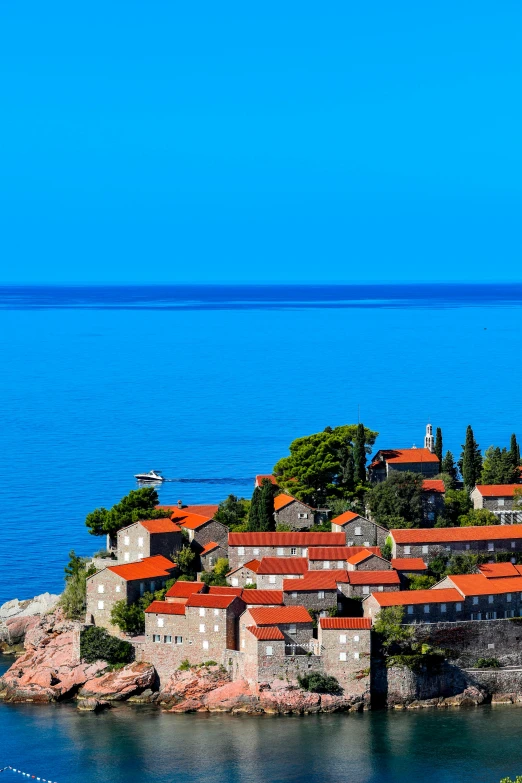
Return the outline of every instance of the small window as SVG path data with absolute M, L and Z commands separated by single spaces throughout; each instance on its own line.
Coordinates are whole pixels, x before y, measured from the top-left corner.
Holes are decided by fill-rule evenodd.
M 347 641 L 347 635 L 345 634 L 341 634 L 339 638 L 339 642 L 342 644 L 345 644 Z
M 151 581 L 150 586 L 150 591 L 153 592 L 155 591 L 156 587 L 156 583 L 155 581 Z
M 470 550 L 470 544 L 468 543 L 465 544 L 465 549 L 468 550 Z
M 289 628 L 289 634 L 295 635 L 297 630 L 296 627 L 296 625 L 290 625 Z
M 293 556 L 297 555 L 297 548 L 295 547 L 291 547 L 290 552 L 291 556 Z
M 296 592 L 292 592 L 291 594 L 292 598 L 296 599 L 298 597 L 298 593 Z
M 183 643 L 183 639 L 182 636 L 175 636 L 174 638 L 175 644 L 180 645 Z
M 303 548 L 302 551 L 302 557 L 306 558 L 308 555 L 308 550 L 307 548 Z
M 128 535 L 127 535 L 125 536 L 124 537 L 124 545 L 127 546 L 130 544 L 130 539 Z
M 330 569 L 330 561 L 323 561 L 323 569 L 327 570 Z
M 104 586 L 103 584 L 99 584 L 98 587 L 98 593 L 104 593 Z
M 362 534 L 362 530 L 360 526 L 356 527 L 355 527 L 354 531 L 354 535 L 359 536 L 363 535 Z
M 199 609 L 199 615 L 200 617 L 204 617 L 205 615 L 205 608 L 201 607 Z
M 115 590 L 117 593 L 121 592 L 121 587 L 120 585 L 116 585 Z
M 244 555 L 245 553 L 245 548 L 243 547 L 238 547 L 238 555 Z
M 272 656 L 273 654 L 273 647 L 271 646 L 267 646 L 266 649 L 266 655 L 268 656 Z
M 451 552 L 451 545 L 450 547 L 449 545 L 445 547 L 446 551 Z
M 275 575 L 269 575 L 269 582 L 270 584 L 274 584 L 276 583 L 276 579 Z
M 129 552 L 125 552 L 124 555 L 124 559 L 125 561 L 129 561 L 130 557 L 129 556 Z
M 153 643 L 161 643 L 161 635 L 159 634 L 153 634 L 153 639 L 152 637 Z
M 345 652 L 340 652 L 339 655 L 339 660 L 342 661 L 346 661 L 347 659 L 347 653 Z
M 242 639 L 242 642 L 241 645 L 243 649 L 245 646 L 245 639 Z
M 344 562 L 342 561 L 337 561 L 337 568 L 339 569 L 343 569 L 344 567 Z
M 158 617 L 157 620 L 157 626 L 161 628 L 164 627 L 164 618 Z
M 379 585 L 377 589 L 378 589 L 379 592 L 383 592 L 384 590 L 384 589 L 383 585 Z
M 457 612 L 461 611 L 462 609 L 462 604 L 461 602 L 457 602 L 455 608 Z
M 205 624 L 200 624 L 199 627 L 199 631 L 202 633 L 206 632 L 205 631 Z
M 493 603 L 494 599 L 493 595 L 489 595 L 488 598 L 488 603 Z
M 164 643 L 168 644 L 172 644 L 172 636 L 170 635 L 165 635 L 164 638 Z
M 347 543 L 347 547 L 348 546 L 350 547 L 354 545 L 354 542 L 352 541 L 348 541 Z
M 364 585 L 362 588 L 362 591 L 363 595 L 367 595 L 370 593 L 370 589 L 368 585 Z
M 423 554 L 427 554 L 428 552 L 428 547 L 427 545 L 423 545 L 422 548 L 422 552 Z
M 504 506 L 505 506 L 505 499 L 503 498 L 499 498 L 497 499 L 498 505 L 499 507 Z
M 277 555 L 280 556 L 284 556 L 284 548 L 280 547 L 278 547 L 277 550 Z
M 360 658 L 360 654 L 357 650 L 355 653 L 354 651 L 354 659 L 358 660 Z
M 427 517 L 429 521 L 433 521 L 435 518 L 435 514 L 433 511 L 429 511 L 431 512 L 428 512 Z
M 514 610 L 507 610 L 504 612 L 505 618 L 509 618 L 514 617 Z
M 424 613 L 426 614 L 430 613 L 430 606 L 429 604 L 425 604 L 424 607 Z
M 260 548 L 254 548 L 253 550 L 253 554 L 254 556 L 259 555 L 260 550 L 258 549 Z
M 487 547 L 488 551 L 494 551 L 494 543 L 492 542 L 488 542 Z
M 218 609 L 214 609 L 214 616 L 219 616 L 220 612 L 220 610 Z
M 238 577 L 232 577 L 231 582 L 232 582 L 232 586 L 236 587 L 239 586 L 239 581 Z
M 495 644 L 493 643 L 488 643 L 487 647 L 489 648 L 487 649 L 493 649 L 495 648 Z
M 516 543 L 515 541 L 511 541 L 511 548 L 514 549 L 516 548 Z
M 355 642 L 359 642 L 360 638 L 359 635 L 354 635 L 353 640 Z
M 446 613 L 446 605 L 447 604 L 443 603 L 440 605 L 440 609 L 441 613 Z
M 214 557 L 210 555 L 208 559 L 209 567 L 213 567 L 214 563 Z
M 507 602 L 511 602 L 512 598 L 512 594 L 511 593 L 507 593 L 506 596 L 506 600 Z
M 473 597 L 472 601 L 473 605 L 477 605 L 479 602 L 478 596 L 473 596 Z
M 308 513 L 298 513 L 298 519 L 308 519 Z
M 411 546 L 407 545 L 406 545 L 404 547 L 404 554 L 408 554 L 407 555 L 411 554 Z
M 214 625 L 214 632 L 219 632 L 219 627 L 218 625 Z
M 516 564 L 516 557 L 515 559 L 514 557 L 510 559 L 510 561 L 512 564 Z
M 408 605 L 407 609 L 407 613 L 409 614 L 413 614 L 413 605 Z
M 209 648 L 209 642 L 206 640 L 204 640 L 202 644 L 202 648 L 205 650 L 208 650 Z
M 363 544 L 364 546 L 368 547 L 370 546 L 370 542 L 368 541 L 364 541 Z
M 143 537 L 138 537 L 138 547 L 143 548 L 144 542 L 144 541 Z
M 104 602 L 103 600 L 99 600 L 97 606 L 99 610 L 103 610 L 104 608 Z
M 490 612 L 486 612 L 485 615 L 486 619 L 489 620 L 496 619 L 496 611 L 488 611 Z
M 145 583 L 143 582 L 141 582 L 139 586 L 140 594 L 140 596 L 143 596 L 145 592 Z
M 318 592 L 318 599 L 324 599 L 325 597 L 325 592 L 321 590 L 319 591 Z

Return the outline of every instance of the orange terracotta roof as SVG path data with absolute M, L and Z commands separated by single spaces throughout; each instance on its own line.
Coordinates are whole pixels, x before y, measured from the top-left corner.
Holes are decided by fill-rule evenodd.
M 427 564 L 420 558 L 393 558 L 391 561 L 392 568 L 398 571 L 418 571 L 427 570 Z
M 261 575 L 266 574 L 304 574 L 308 569 L 308 561 L 306 558 L 292 557 L 264 557 L 261 561 L 257 573 Z
M 147 613 L 151 613 L 173 615 L 185 615 L 185 603 L 175 603 L 156 600 L 158 601 L 153 601 L 145 611 Z
M 266 641 L 283 640 L 284 636 L 280 629 L 276 627 L 267 626 L 263 627 L 251 626 L 247 626 L 247 630 L 255 636 L 259 640 Z
M 371 585 L 400 584 L 400 580 L 396 571 L 389 569 L 391 570 L 375 571 L 352 571 L 348 572 L 349 580 L 350 584 L 355 585 Z
M 345 544 L 345 535 L 342 533 L 320 532 L 244 532 L 242 533 L 229 533 L 228 540 L 229 546 L 248 546 L 252 547 L 271 546 L 299 546 L 303 547 L 324 546 L 341 546 Z
M 381 557 L 381 551 L 379 547 L 369 547 L 355 546 L 351 547 L 343 546 L 334 546 L 332 547 L 315 547 L 309 550 L 308 557 L 309 560 L 345 560 L 345 561 L 363 551 L 372 553 Z
M 255 486 L 259 488 L 264 480 L 268 480 L 273 485 L 277 486 L 277 482 L 275 476 L 271 474 L 258 474 L 255 478 Z
M 169 518 L 161 518 L 163 519 L 141 520 L 138 522 L 142 527 L 150 533 L 166 533 L 181 532 L 181 528 Z
M 278 590 L 246 589 L 242 590 L 242 600 L 248 605 L 283 605 L 283 592 Z M 297 582 L 301 580 L 293 580 Z
M 398 544 L 451 542 L 468 541 L 510 540 L 522 538 L 522 524 L 513 525 L 500 525 L 478 526 L 445 528 L 411 529 L 398 529 L 390 530 L 390 534 Z
M 510 593 L 515 592 L 522 592 L 522 576 L 498 578 L 487 578 L 480 574 L 472 575 L 454 575 L 447 578 L 465 596 L 496 594 Z
M 520 490 L 520 484 L 508 484 L 504 485 L 477 485 L 476 488 L 483 497 L 513 497 L 515 488 Z
M 444 482 L 441 480 L 423 480 L 423 484 L 422 487 L 423 491 L 440 493 L 445 494 L 445 489 Z
M 462 602 L 462 595 L 457 589 L 451 588 L 443 588 L 439 589 L 431 589 L 388 592 L 377 592 L 372 594 L 371 598 L 376 600 L 381 607 L 407 605 L 459 602 Z
M 374 553 L 373 553 L 367 549 L 363 549 L 363 550 L 353 555 L 348 558 L 348 562 L 352 565 L 356 565 L 366 560 L 370 557 L 374 556 Z
M 345 570 L 313 570 L 306 573 L 302 579 L 283 579 L 283 592 L 296 592 L 320 590 L 336 590 L 339 583 L 349 583 L 348 572 Z
M 312 618 L 307 609 L 303 606 L 282 606 L 278 607 L 267 607 L 253 608 L 249 610 L 251 616 L 257 626 L 302 623 L 312 623 Z
M 253 559 L 242 565 L 235 568 L 227 573 L 227 576 L 236 572 L 242 569 L 242 568 L 246 568 L 254 573 L 257 573 L 261 560 Z
M 188 529 L 195 530 L 211 521 L 212 518 L 198 514 L 188 513 L 183 509 L 173 513 L 172 518 L 174 520 L 183 528 Z
M 236 595 L 210 594 L 194 594 L 187 600 L 187 606 L 192 607 L 222 608 L 226 608 L 239 597 Z
M 320 618 L 320 625 L 322 629 L 327 630 L 337 629 L 342 630 L 371 630 L 371 618 L 349 617 L 328 617 L 326 618 Z
M 161 555 L 157 555 L 142 559 L 142 560 L 120 565 L 108 566 L 107 568 L 121 577 L 126 581 L 130 581 L 151 578 L 171 576 L 171 571 L 176 568 L 175 564 L 167 558 Z
M 331 520 L 331 523 L 341 526 L 347 524 L 355 519 L 360 517 L 360 515 L 354 512 L 350 511 L 345 511 L 344 513 Z
M 199 582 L 177 581 L 165 594 L 166 598 L 174 597 L 179 598 L 189 598 L 192 594 L 201 592 L 206 589 L 205 583 Z
M 379 464 L 383 464 L 379 460 L 379 454 L 383 456 L 385 462 L 395 464 L 406 463 L 408 464 L 434 462 L 439 463 L 438 457 L 428 449 L 424 448 L 411 448 L 409 449 L 392 449 L 380 450 L 375 456 L 370 467 L 374 467 Z
M 168 510 L 172 512 L 178 511 L 182 511 L 186 513 L 193 513 L 198 514 L 212 518 L 218 510 L 219 506 L 216 504 L 198 504 L 192 505 L 183 506 L 180 510 L 178 505 L 158 505 L 156 508 Z
M 220 544 L 216 542 L 208 542 L 203 548 L 199 554 L 204 555 L 211 551 L 220 546 Z
M 295 498 L 286 494 L 280 494 L 274 498 L 274 507 L 275 511 L 277 511 L 288 505 L 296 500 Z
M 243 589 L 239 587 L 219 586 L 210 586 L 209 589 L 209 594 L 218 595 L 228 595 L 241 596 Z
M 502 562 L 500 563 L 484 564 L 479 566 L 480 573 L 487 578 L 516 577 L 520 575 L 520 568 L 509 562 Z

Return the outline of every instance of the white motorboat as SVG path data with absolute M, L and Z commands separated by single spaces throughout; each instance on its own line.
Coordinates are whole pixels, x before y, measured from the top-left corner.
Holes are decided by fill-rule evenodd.
M 139 482 L 161 482 L 165 481 L 164 477 L 162 476 L 160 471 L 152 470 L 147 473 L 136 474 L 135 477 Z

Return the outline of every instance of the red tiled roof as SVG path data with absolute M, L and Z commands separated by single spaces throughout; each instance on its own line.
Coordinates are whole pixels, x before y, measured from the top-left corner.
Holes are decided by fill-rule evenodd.
M 147 613 L 152 613 L 174 615 L 185 615 L 185 603 L 175 603 L 156 600 L 158 601 L 153 601 L 145 611 Z
M 393 570 L 375 571 L 367 570 L 369 571 L 352 571 L 348 572 L 349 580 L 350 584 L 357 585 L 371 585 L 400 584 L 400 580 L 397 572 Z
M 299 546 L 303 547 L 324 546 L 342 546 L 345 542 L 345 535 L 342 533 L 320 532 L 244 532 L 242 533 L 229 533 L 228 540 L 229 546 L 248 546 L 252 547 L 271 546 Z
M 173 512 L 172 519 L 174 520 L 183 528 L 194 530 L 208 523 L 212 518 L 200 514 L 188 513 L 184 509 Z
M 373 593 L 372 596 L 378 602 L 381 607 L 407 605 L 412 605 L 436 603 L 457 602 L 462 601 L 462 596 L 457 589 L 451 588 L 443 588 L 439 589 L 431 589 Z
M 267 626 L 263 627 L 251 626 L 247 626 L 247 630 L 255 636 L 259 640 L 266 641 L 281 640 L 285 639 L 283 633 L 276 627 Z
M 398 544 L 422 543 L 428 543 L 495 540 L 510 540 L 522 538 L 522 524 L 499 525 L 419 529 L 398 529 L 390 530 L 390 534 Z
M 326 618 L 320 618 L 320 625 L 322 629 L 327 630 L 335 629 L 344 630 L 371 630 L 371 618 L 351 617 L 328 617 Z
M 423 480 L 423 484 L 422 487 L 423 491 L 440 493 L 445 494 L 445 489 L 444 482 L 441 480 Z
M 477 485 L 476 488 L 483 497 L 513 497 L 515 488 L 520 490 L 520 484 L 508 484 L 504 485 Z
M 244 589 L 241 596 L 244 602 L 248 605 L 283 605 L 283 592 L 278 590 L 248 589 Z M 292 580 L 296 582 L 301 580 Z
M 166 577 L 171 576 L 171 570 L 175 569 L 176 565 L 162 554 L 142 559 L 142 560 L 120 565 L 108 566 L 107 568 L 127 581 L 159 577 Z
M 141 520 L 138 522 L 142 527 L 150 533 L 164 533 L 181 532 L 181 528 L 169 518 L 161 518 L 163 519 Z
M 339 583 L 349 583 L 348 571 L 344 570 L 313 570 L 307 572 L 302 579 L 287 579 L 283 580 L 283 592 L 297 592 L 328 589 L 326 590 L 336 590 Z
M 391 564 L 394 569 L 398 571 L 416 571 L 427 570 L 427 564 L 420 558 L 394 558 L 391 560 Z
M 192 607 L 222 608 L 226 608 L 235 600 L 240 596 L 234 595 L 227 595 L 211 593 L 207 594 L 194 594 L 188 599 L 187 606 Z
M 331 520 L 331 523 L 341 526 L 346 524 L 361 516 L 355 512 L 349 511 L 345 511 L 344 513 Z
M 257 573 L 261 560 L 253 559 L 242 565 L 235 568 L 227 573 L 227 576 L 241 570 L 241 568 L 246 568 L 254 573 Z
M 522 591 L 522 576 L 518 575 L 513 577 L 493 578 L 487 578 L 482 574 L 476 574 L 472 575 L 455 575 L 447 577 L 464 596 L 499 594 Z
M 520 575 L 522 569 L 509 562 L 485 564 L 479 566 L 480 573 L 487 578 L 516 577 Z
M 310 550 L 308 554 L 308 559 L 311 560 L 346 560 L 345 561 L 363 551 L 367 551 L 379 556 L 381 556 L 381 551 L 379 547 L 372 547 L 352 546 L 354 547 L 340 546 L 324 547 L 318 546 Z
M 250 614 L 257 626 L 285 624 L 304 623 L 309 623 L 313 621 L 307 609 L 303 606 L 279 606 L 277 607 L 267 607 L 253 608 L 249 610 Z
M 220 546 L 221 545 L 216 542 L 208 542 L 203 548 L 199 554 L 204 555 L 211 551 Z
M 380 450 L 375 456 L 369 468 L 382 464 L 378 458 L 381 454 L 384 458 L 384 462 L 395 464 L 403 463 L 412 464 L 416 463 L 439 462 L 438 457 L 428 449 L 424 448 L 412 448 L 408 449 L 392 449 Z
M 264 557 L 261 561 L 257 573 L 261 575 L 266 574 L 304 574 L 308 569 L 308 561 L 306 558 L 292 557 Z
M 165 597 L 189 598 L 192 594 L 202 592 L 206 587 L 205 583 L 199 582 L 177 581 L 166 593 Z
M 283 493 L 279 495 L 274 498 L 274 508 L 276 512 L 296 500 L 294 497 L 288 495 Z
M 209 594 L 218 595 L 228 595 L 241 596 L 243 589 L 239 587 L 217 586 L 210 586 L 209 589 Z
M 357 565 L 370 557 L 374 556 L 374 553 L 373 553 L 367 549 L 364 549 L 359 552 L 353 555 L 348 558 L 348 562 L 353 565 Z
M 255 478 L 255 486 L 259 488 L 264 480 L 268 480 L 273 485 L 277 486 L 277 481 L 274 475 L 270 474 L 258 474 Z
M 172 512 L 178 511 L 182 511 L 186 513 L 193 513 L 198 514 L 212 518 L 218 510 L 219 506 L 216 504 L 198 504 L 192 505 L 183 506 L 180 510 L 178 505 L 158 505 L 156 508 L 168 510 Z

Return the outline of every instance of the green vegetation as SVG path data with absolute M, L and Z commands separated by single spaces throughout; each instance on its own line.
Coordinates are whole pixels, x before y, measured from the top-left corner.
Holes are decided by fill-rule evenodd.
M 522 783 L 522 776 L 518 776 L 514 779 L 508 778 L 509 777 L 504 778 L 499 782 L 502 783 Z
M 458 521 L 460 526 L 481 526 L 496 525 L 500 524 L 500 518 L 492 512 L 486 509 L 471 509 L 468 513 L 460 517 Z
M 186 671 L 190 670 L 191 666 L 191 665 L 188 659 L 184 659 L 178 668 L 179 671 Z
M 514 488 L 513 501 L 513 510 L 522 510 L 522 486 Z
M 248 517 L 248 531 L 271 531 L 275 530 L 274 506 L 274 497 L 278 492 L 278 488 L 271 483 L 268 479 L 264 479 L 260 487 L 256 487 L 253 494 Z
M 480 483 L 485 484 L 512 484 L 517 480 L 519 472 L 518 466 L 514 461 L 513 454 L 505 448 L 490 446 L 485 452 L 481 476 Z
M 317 433 L 294 440 L 289 447 L 290 455 L 279 460 L 274 468 L 279 486 L 293 496 L 315 507 L 331 503 L 336 498 L 350 498 L 363 490 L 366 479 L 366 455 L 370 454 L 378 433 L 358 425 L 341 425 L 335 428 L 327 427 L 323 432 Z
M 482 457 L 480 448 L 474 437 L 473 430 L 469 424 L 466 431 L 465 443 L 462 447 L 463 449 L 459 463 L 459 468 L 462 475 L 465 486 L 470 492 L 479 481 L 482 470 Z
M 89 559 L 77 556 L 72 549 L 69 555 L 69 561 L 65 568 L 65 588 L 59 603 L 64 612 L 65 616 L 69 619 L 84 619 L 86 608 L 86 579 L 95 574 L 97 570 L 94 565 L 88 565 Z
M 446 657 L 444 650 L 432 647 L 431 645 L 415 641 L 415 629 L 413 625 L 403 625 L 404 613 L 404 607 L 400 606 L 381 608 L 374 625 L 374 630 L 381 638 L 381 642 L 387 667 L 401 665 L 417 671 L 424 668 L 433 671 L 439 670 Z
M 392 557 L 392 550 L 393 544 L 391 536 L 387 536 L 385 543 L 381 548 L 381 553 L 383 558 L 390 561 Z
M 400 606 L 384 607 L 379 613 L 373 627 L 374 631 L 381 637 L 381 644 L 385 649 L 411 642 L 414 635 L 414 628 L 410 625 L 403 625 L 404 613 L 404 607 Z
M 193 581 L 195 577 L 197 569 L 197 558 L 195 553 L 189 545 L 184 545 L 176 556 L 176 562 L 182 575 L 190 577 L 190 581 Z
M 434 451 L 439 460 L 442 466 L 443 456 L 443 444 L 442 431 L 440 427 L 437 427 L 436 432 L 435 438 Z
M 151 487 L 145 487 L 137 490 L 133 490 L 110 509 L 99 508 L 88 514 L 86 518 L 86 524 L 91 535 L 107 535 L 114 536 L 120 529 L 143 519 L 149 519 L 165 517 L 165 510 L 154 508 L 158 503 L 158 495 L 155 489 Z
M 105 629 L 97 627 L 91 626 L 81 632 L 80 641 L 80 655 L 81 659 L 88 663 L 103 660 L 110 664 L 120 664 L 124 665 L 132 660 L 133 654 L 133 648 L 130 643 L 110 635 Z
M 376 485 L 367 493 L 366 500 L 376 522 L 388 528 L 402 528 L 421 527 L 423 520 L 423 476 L 413 472 L 396 472 L 384 481 Z
M 409 579 L 408 589 L 413 590 L 430 589 L 437 581 L 436 576 L 424 575 L 412 575 Z
M 243 589 L 247 590 L 250 589 L 257 589 L 257 585 L 254 583 L 246 583 Z
M 458 480 L 458 469 L 455 463 L 454 458 L 452 452 L 448 450 L 445 455 L 441 465 L 441 472 L 450 476 L 453 483 Z
M 292 529 L 290 525 L 282 523 L 280 523 L 276 525 L 276 532 L 290 532 Z
M 167 588 L 158 590 L 154 593 L 146 592 L 135 602 L 128 605 L 125 599 L 116 602 L 111 611 L 111 622 L 118 627 L 122 631 L 131 635 L 136 635 L 144 633 L 145 629 L 145 611 L 154 600 L 163 600 Z
M 476 663 L 475 668 L 493 668 L 497 669 L 501 667 L 500 661 L 496 658 L 490 657 L 492 658 L 479 658 Z
M 227 586 L 226 575 L 229 570 L 229 563 L 227 558 L 219 558 L 216 563 L 212 571 L 201 575 L 201 581 L 202 581 L 209 586 Z
M 313 672 L 302 676 L 298 676 L 298 683 L 300 688 L 310 692 L 336 694 L 342 691 L 336 677 L 324 675 L 317 672 Z
M 510 439 L 510 452 L 513 465 L 517 467 L 521 465 L 521 461 L 520 448 L 515 434 L 513 433 Z
M 243 532 L 242 528 L 246 525 L 251 501 L 244 498 L 239 498 L 231 493 L 225 500 L 220 503 L 218 510 L 215 515 L 215 520 L 225 525 L 233 532 Z
M 469 494 L 466 490 L 447 489 L 445 493 L 443 509 L 436 523 L 435 527 L 453 527 L 460 525 L 459 518 L 468 513 L 472 506 Z

